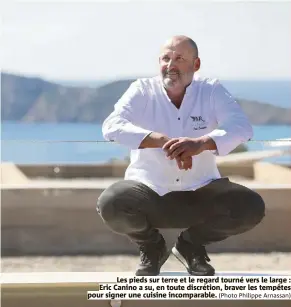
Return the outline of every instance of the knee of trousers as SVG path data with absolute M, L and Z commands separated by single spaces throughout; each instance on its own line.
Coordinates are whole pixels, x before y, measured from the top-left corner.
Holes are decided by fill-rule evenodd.
M 98 213 L 106 225 L 113 231 L 117 233 L 126 234 L 138 232 L 142 231 L 147 228 L 147 224 L 146 217 L 137 210 L 134 210 L 135 204 L 127 197 L 129 192 L 125 189 L 116 189 L 115 184 L 105 190 L 99 197 L 97 201 L 97 206 L 96 208 Z
M 240 205 L 237 211 L 231 212 L 239 221 L 240 226 L 247 230 L 251 229 L 261 222 L 265 215 L 265 203 L 263 199 L 257 192 L 250 190 L 242 192 L 242 195 L 238 195 L 238 202 Z

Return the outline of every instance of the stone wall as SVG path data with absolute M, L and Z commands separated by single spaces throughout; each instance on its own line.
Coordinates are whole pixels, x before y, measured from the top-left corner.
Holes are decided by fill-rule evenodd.
M 259 181 L 267 183 L 291 183 L 291 171 L 290 167 L 283 166 L 279 165 L 275 165 L 271 163 L 265 162 L 258 162 L 254 164 L 254 177 Z
M 123 162 L 114 162 L 116 163 L 100 164 L 92 164 L 88 165 L 84 164 L 78 165 L 64 165 L 66 164 L 58 165 L 45 165 L 47 164 L 39 165 L 17 165 L 17 168 L 26 176 L 30 178 L 50 178 L 54 179 L 61 178 L 91 178 L 114 177 L 123 177 L 126 169 L 129 163 Z M 253 179 L 254 175 L 253 164 L 241 165 L 225 165 L 221 163 L 217 166 L 222 176 L 229 176 L 238 175 L 246 178 Z

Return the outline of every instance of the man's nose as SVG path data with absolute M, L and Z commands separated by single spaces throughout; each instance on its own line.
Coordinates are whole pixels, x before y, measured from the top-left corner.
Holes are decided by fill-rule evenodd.
M 167 64 L 168 69 L 174 67 L 175 63 L 173 59 L 171 59 L 170 61 L 169 59 L 168 66 Z

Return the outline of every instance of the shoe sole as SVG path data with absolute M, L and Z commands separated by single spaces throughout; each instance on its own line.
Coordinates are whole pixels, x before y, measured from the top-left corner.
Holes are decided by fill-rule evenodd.
M 139 275 L 138 272 L 137 270 L 135 274 L 137 276 L 158 276 L 160 273 L 161 268 L 165 263 L 168 259 L 171 253 L 171 251 L 167 251 L 167 252 L 163 258 L 162 257 L 161 263 L 158 269 L 158 273 L 157 274 L 153 274 L 147 275 L 145 274 Z
M 176 248 L 177 247 L 173 247 L 172 249 L 172 253 L 184 266 L 190 275 L 197 276 L 213 276 L 215 275 L 215 271 L 213 271 L 213 273 L 204 274 L 206 273 L 204 273 L 191 271 L 188 265 L 186 260 L 180 253 Z

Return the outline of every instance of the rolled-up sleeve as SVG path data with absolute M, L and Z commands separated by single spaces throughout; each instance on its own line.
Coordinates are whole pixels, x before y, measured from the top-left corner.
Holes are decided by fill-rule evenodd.
M 115 105 L 112 113 L 107 117 L 103 123 L 102 128 L 103 137 L 109 141 L 113 141 L 126 146 L 132 149 L 138 149 L 142 141 L 146 136 L 152 132 L 152 131 L 145 129 L 140 126 L 141 120 L 147 103 L 147 99 L 144 94 L 140 80 L 136 80 L 138 81 L 133 82 L 128 89 L 118 101 Z
M 211 103 L 213 107 L 216 118 L 218 125 L 217 129 L 214 130 L 207 135 L 211 137 L 214 141 L 216 143 L 217 151 L 214 152 L 216 155 L 223 156 L 228 154 L 238 146 L 242 143 L 246 142 L 253 137 L 253 129 L 247 117 L 243 111 L 240 106 L 228 91 L 218 82 L 214 86 L 214 88 L 211 97 Z

